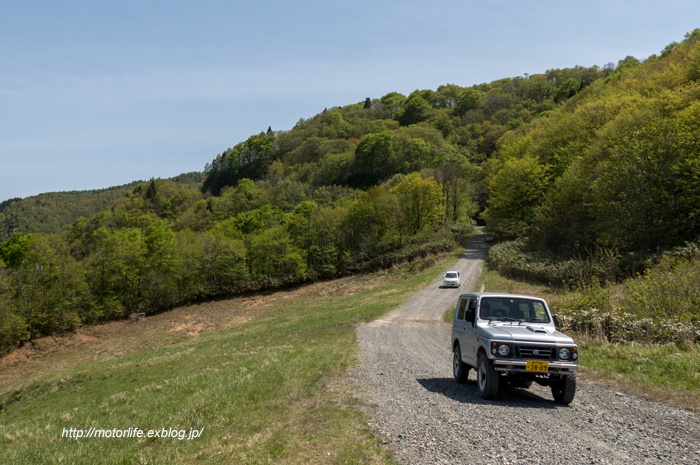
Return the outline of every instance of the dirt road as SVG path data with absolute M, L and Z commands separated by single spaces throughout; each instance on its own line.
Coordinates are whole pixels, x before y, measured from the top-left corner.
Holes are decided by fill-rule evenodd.
M 634 397 L 597 383 L 579 381 L 577 395 L 570 407 L 554 404 L 550 389 L 535 385 L 529 389 L 509 389 L 497 401 L 483 401 L 478 395 L 473 369 L 468 384 L 459 386 L 452 380 L 449 325 L 441 321 L 444 310 L 456 303 L 459 293 L 474 290 L 486 249 L 484 235 L 474 236 L 460 262 L 449 268 L 462 272 L 462 289 L 440 289 L 440 276 L 403 306 L 384 318 L 359 327 L 357 331 L 362 363 L 355 378 L 361 396 L 375 406 L 371 411 L 373 430 L 385 440 L 385 447 L 399 463 L 412 464 L 464 463 L 557 464 L 700 463 L 700 415 Z

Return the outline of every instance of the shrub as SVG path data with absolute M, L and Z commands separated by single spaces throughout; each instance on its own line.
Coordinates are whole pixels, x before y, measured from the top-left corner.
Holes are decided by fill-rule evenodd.
M 488 254 L 489 266 L 502 274 L 510 277 L 552 285 L 586 285 L 596 281 L 614 281 L 619 273 L 619 254 L 613 249 L 597 247 L 585 258 L 580 257 L 566 258 L 537 250 L 529 246 L 527 239 L 519 239 L 512 241 L 502 242 L 491 247 Z
M 672 318 L 684 321 L 700 321 L 700 259 L 689 260 L 668 255 L 660 260 L 658 264 L 636 277 L 625 280 L 625 291 L 622 305 L 631 312 L 640 316 L 651 318 Z
M 626 292 L 630 293 L 623 296 L 621 308 L 611 303 L 610 289 L 602 287 L 597 280 L 588 285 L 578 286 L 572 294 L 557 306 L 560 329 L 573 331 L 610 342 L 631 342 L 661 344 L 669 343 L 682 344 L 700 343 L 700 319 L 680 318 L 679 315 L 686 315 L 691 312 L 692 307 L 671 307 L 681 298 L 672 294 L 678 289 L 661 286 L 663 291 L 670 291 L 668 295 L 655 295 L 651 278 L 640 277 L 627 283 Z M 631 302 L 636 302 L 637 306 L 626 306 Z M 673 270 L 681 273 L 686 270 Z
M 621 311 L 617 308 L 606 310 L 591 308 L 587 310 L 572 311 L 558 315 L 559 321 L 559 329 L 565 331 L 572 331 L 592 336 L 598 339 L 614 343 L 631 342 L 661 344 L 669 343 L 682 344 L 689 344 L 700 343 L 700 322 L 687 323 L 672 319 L 660 319 L 644 318 L 640 319 L 635 315 Z

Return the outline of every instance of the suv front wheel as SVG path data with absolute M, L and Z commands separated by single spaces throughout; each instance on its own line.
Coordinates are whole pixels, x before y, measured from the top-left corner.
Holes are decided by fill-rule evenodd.
M 494 366 L 493 361 L 489 359 L 485 354 L 482 354 L 479 359 L 477 375 L 477 380 L 480 396 L 484 399 L 492 399 L 496 397 L 499 387 L 499 375 Z
M 551 389 L 555 402 L 560 404 L 569 405 L 574 399 L 576 391 L 576 379 L 575 374 L 562 376 L 562 379 L 551 385 Z

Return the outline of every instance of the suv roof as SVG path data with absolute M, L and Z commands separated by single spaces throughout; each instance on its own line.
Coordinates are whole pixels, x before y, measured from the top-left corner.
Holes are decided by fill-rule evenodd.
M 524 298 L 540 300 L 545 300 L 545 299 L 538 297 L 527 295 L 515 294 L 505 293 L 483 292 L 468 292 L 470 293 L 461 294 L 460 297 L 465 296 L 488 297 L 501 297 L 520 298 Z

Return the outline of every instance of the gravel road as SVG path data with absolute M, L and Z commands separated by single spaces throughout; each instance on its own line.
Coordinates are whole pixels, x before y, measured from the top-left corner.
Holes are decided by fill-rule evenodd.
M 442 322 L 442 315 L 447 308 L 455 304 L 460 293 L 473 290 L 486 250 L 484 235 L 474 236 L 459 262 L 449 268 L 462 272 L 462 289 L 440 289 L 441 276 L 414 296 L 410 301 L 384 318 L 356 328 L 362 365 L 353 373 L 356 392 L 371 404 L 371 425 L 377 435 L 384 439 L 384 446 L 399 463 L 416 464 L 466 463 L 471 464 L 616 464 L 647 463 L 700 464 L 700 415 L 638 398 L 594 382 L 579 381 L 576 398 L 569 407 L 554 403 L 549 389 L 534 384 L 530 389 L 508 389 L 497 401 L 484 401 L 479 397 L 473 369 L 467 385 L 457 385 L 452 378 L 450 339 L 451 326 Z

